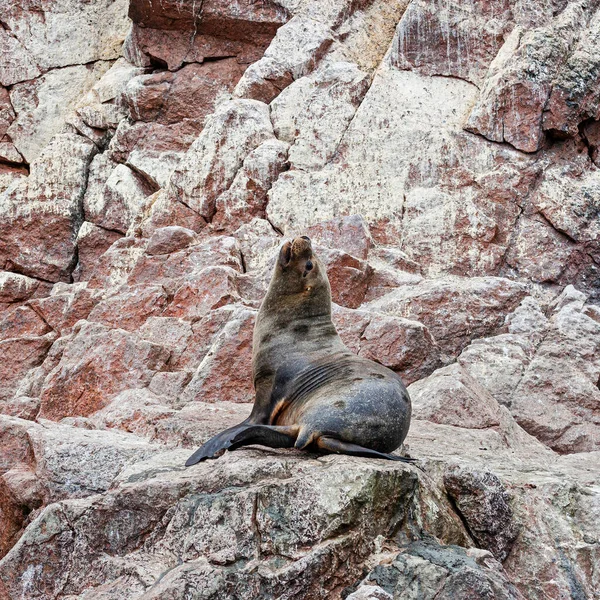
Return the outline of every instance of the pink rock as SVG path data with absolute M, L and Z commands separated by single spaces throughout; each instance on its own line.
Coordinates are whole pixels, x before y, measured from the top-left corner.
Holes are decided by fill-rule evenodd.
M 134 22 L 146 27 L 160 29 L 194 31 L 196 20 L 199 24 L 199 33 L 208 33 L 234 39 L 243 39 L 253 34 L 268 31 L 273 35 L 278 27 L 286 21 L 287 11 L 280 6 L 269 0 L 259 5 L 247 0 L 237 1 L 234 5 L 220 0 L 208 0 L 199 7 L 191 0 L 180 2 L 176 0 L 166 0 L 158 9 L 148 0 L 134 0 L 129 6 L 129 16 Z
M 467 2 L 458 2 L 450 4 L 421 0 L 417 2 L 411 2 L 398 24 L 392 48 L 391 59 L 392 64 L 401 69 L 413 69 L 428 75 L 440 75 L 458 77 L 478 85 L 483 81 L 489 65 L 503 44 L 506 37 L 514 25 L 510 2 L 503 0 L 499 2 L 481 2 L 472 5 Z
M 87 220 L 105 229 L 125 234 L 139 211 L 144 204 L 146 198 L 157 189 L 148 183 L 143 177 L 125 165 L 116 163 L 108 158 L 105 153 L 96 156 L 91 163 L 87 187 L 83 202 L 84 212 Z
M 229 188 L 216 199 L 215 206 L 216 212 L 212 220 L 213 226 L 217 229 L 233 230 L 248 222 L 255 217 L 264 218 L 268 200 L 267 193 L 278 176 L 289 167 L 287 160 L 289 144 L 275 139 L 271 139 L 264 142 L 248 154 Z
M 41 364 L 57 336 L 54 332 L 41 336 L 28 336 L 6 339 L 0 342 L 0 352 L 3 358 L 0 365 L 0 378 L 3 383 L 0 389 L 0 400 L 8 400 L 15 393 L 20 382 L 25 376 L 29 370 Z
M 76 242 L 78 262 L 73 274 L 73 278 L 75 282 L 86 281 L 90 277 L 100 258 L 112 245 L 115 241 L 121 237 L 119 232 L 107 230 L 92 223 L 85 221 L 79 229 Z
M 409 386 L 409 392 L 412 402 L 414 418 L 427 420 L 432 422 L 474 429 L 486 428 L 500 425 L 500 408 L 496 400 L 458 365 L 454 364 L 438 370 L 432 375 Z
M 404 286 L 366 305 L 367 309 L 408 318 L 423 323 L 443 350 L 452 354 L 459 352 L 474 338 L 492 334 L 502 326 L 506 315 L 512 311 L 526 294 L 526 288 L 524 284 L 498 277 L 473 277 L 469 278 L 444 277 L 434 280 L 426 280 L 416 285 Z
M 573 244 L 569 239 L 546 223 L 542 218 L 535 216 L 529 217 L 523 217 L 519 220 L 515 237 L 506 257 L 506 262 L 520 274 L 538 282 L 557 282 L 573 258 L 575 249 Z
M 192 379 L 181 396 L 181 402 L 186 404 L 192 402 L 252 402 L 254 398 L 254 388 L 252 378 L 252 338 L 256 313 L 246 309 L 241 309 L 232 315 L 231 319 L 215 337 L 208 353 L 199 366 Z
M 43 336 L 51 330 L 47 323 L 33 310 L 27 306 L 16 306 L 12 307 L 0 314 L 0 340 L 29 336 Z
M 154 231 L 150 239 L 145 253 L 151 255 L 170 254 L 183 249 L 191 245 L 195 239 L 195 232 L 180 226 L 169 226 L 171 227 L 160 228 Z
M 136 121 L 150 121 L 168 125 L 188 119 L 195 119 L 198 123 L 199 128 L 203 127 L 206 116 L 213 112 L 216 99 L 221 94 L 231 92 L 245 69 L 235 58 L 227 58 L 216 62 L 196 63 L 187 65 L 173 74 L 169 71 L 136 77 L 129 82 L 125 95 L 131 118 Z
M 108 327 L 119 328 L 129 331 L 135 332 L 142 326 L 149 317 L 159 315 L 164 311 L 169 301 L 168 297 L 163 287 L 159 285 L 149 286 L 124 286 L 118 293 L 99 302 L 92 310 L 87 317 L 88 321 L 102 323 Z
M 57 420 L 67 416 L 87 416 L 108 404 L 113 397 L 121 391 L 126 389 L 146 386 L 155 372 L 163 368 L 169 356 L 169 352 L 162 346 L 145 341 L 121 329 L 110 329 L 100 324 L 83 322 L 75 331 L 74 337 L 67 343 L 59 363 L 46 378 L 41 395 L 41 417 Z
M 144 254 L 145 248 L 147 244 L 147 240 L 138 239 L 131 237 L 125 237 L 117 240 L 112 245 L 99 259 L 89 278 L 88 287 L 91 289 L 102 289 L 106 288 L 117 287 L 126 281 L 129 274 L 135 266 L 137 262 Z
M 231 268 L 223 266 L 209 267 L 186 279 L 175 291 L 171 302 L 163 314 L 167 316 L 184 318 L 190 320 L 195 320 L 204 316 L 210 311 L 225 305 L 237 302 L 240 299 L 236 282 L 238 272 Z
M 440 365 L 440 350 L 426 327 L 420 323 L 399 317 L 394 317 L 368 311 L 348 309 L 334 305 L 333 321 L 345 344 L 354 352 L 359 355 L 384 365 L 400 374 L 406 385 L 427 376 Z
M 346 217 L 341 217 L 311 226 L 306 230 L 306 234 L 316 243 L 328 248 L 341 250 L 361 260 L 366 260 L 368 256 L 369 251 L 373 244 L 367 224 L 361 215 L 351 215 Z
M 6 272 L 0 272 L 0 303 L 9 303 L 28 299 L 34 294 L 40 283 L 38 280 L 16 273 Z
M 149 238 L 157 229 L 171 226 L 182 227 L 199 233 L 207 224 L 206 220 L 196 212 L 167 194 L 162 188 L 146 200 L 146 204 L 139 212 L 130 229 L 134 235 Z
M 349 308 L 357 308 L 364 300 L 373 271 L 367 262 L 356 258 L 340 250 L 336 250 L 315 246 L 316 253 L 325 265 L 331 288 L 333 301 Z
M 67 286 L 63 289 L 55 289 L 51 295 L 44 298 L 31 300 L 29 304 L 53 330 L 64 336 L 69 334 L 73 326 L 81 319 L 86 319 L 101 298 L 102 294 L 94 289 L 89 290 L 83 285 Z
M 80 206 L 85 188 L 88 164 L 95 150 L 95 145 L 81 137 L 73 134 L 57 135 L 31 167 L 31 174 L 9 193 L 3 202 L 0 212 L 0 263 L 6 270 L 14 270 L 50 281 L 68 281 L 75 264 L 75 239 L 81 221 Z
M 140 26 L 134 23 L 124 45 L 124 54 L 130 62 L 143 66 L 150 66 L 153 61 L 166 63 L 169 70 L 175 71 L 186 63 L 202 63 L 206 59 L 222 59 L 235 56 L 241 64 L 250 64 L 261 58 L 265 49 L 272 39 L 272 34 L 256 34 L 252 40 L 244 39 L 231 39 L 217 35 L 205 34 L 198 33 L 191 39 L 188 31 L 170 29 L 166 30 Z
M 176 252 L 169 254 L 161 254 L 151 255 L 147 253 L 138 260 L 128 279 L 128 284 L 162 284 L 172 291 L 178 287 L 186 280 L 202 271 L 210 266 L 226 266 L 238 271 L 242 270 L 239 248 L 235 239 L 227 236 L 217 236 L 201 239 L 196 243 Z
M 33 462 L 33 453 L 29 437 L 27 432 L 29 424 L 25 421 L 12 417 L 0 416 L 0 474 L 4 474 L 12 468 L 18 465 L 23 466 L 30 466 Z
M 235 100 L 219 104 L 200 135 L 192 145 L 171 177 L 168 190 L 168 195 L 185 204 L 209 221 L 215 216 L 217 198 L 230 187 L 248 154 L 266 141 L 274 138 L 273 129 L 267 105 L 253 100 Z

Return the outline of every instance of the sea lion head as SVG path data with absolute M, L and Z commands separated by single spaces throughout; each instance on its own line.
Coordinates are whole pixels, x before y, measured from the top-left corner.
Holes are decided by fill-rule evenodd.
M 287 241 L 283 245 L 280 250 L 274 276 L 278 283 L 277 288 L 278 294 L 289 295 L 310 293 L 324 286 L 328 286 L 325 270 L 313 251 L 311 240 L 308 236 L 303 235 Z

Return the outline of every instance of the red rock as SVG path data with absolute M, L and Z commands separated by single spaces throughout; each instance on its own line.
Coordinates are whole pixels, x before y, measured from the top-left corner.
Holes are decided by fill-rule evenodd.
M 42 336 L 50 331 L 50 327 L 37 313 L 27 306 L 18 306 L 10 308 L 0 315 L 0 340 L 29 336 Z
M 149 197 L 132 224 L 130 231 L 134 235 L 148 238 L 152 236 L 155 231 L 160 228 L 173 226 L 182 227 L 199 233 L 207 224 L 206 220 L 197 213 L 182 203 L 169 196 L 163 188 L 156 193 Z
M 21 529 L 25 520 L 28 511 L 26 507 L 21 505 L 13 495 L 4 480 L 3 475 L 0 479 L 0 558 L 2 558 L 12 547 L 20 537 Z M 9 595 L 4 596 L 0 588 L 0 597 L 9 598 Z
M 159 315 L 164 311 L 169 301 L 167 294 L 162 286 L 158 285 L 151 286 L 141 285 L 121 288 L 118 293 L 98 302 L 87 317 L 88 321 L 101 323 L 109 327 L 135 332 L 142 326 L 149 317 Z
M 230 3 L 219 0 L 208 0 L 198 7 L 192 0 L 165 0 L 158 9 L 150 0 L 133 0 L 129 7 L 129 16 L 136 23 L 144 27 L 168 30 L 184 30 L 210 34 L 232 39 L 252 39 L 253 34 L 268 33 L 272 36 L 280 25 L 284 23 L 287 17 L 287 11 L 276 3 L 268 0 L 258 5 L 250 0 L 240 0 Z
M 241 309 L 232 315 L 231 319 L 215 337 L 207 354 L 200 364 L 192 379 L 181 396 L 181 402 L 186 404 L 192 402 L 252 402 L 254 398 L 254 388 L 252 378 L 252 338 L 256 312 L 245 309 Z
M 231 303 L 235 303 L 240 300 L 236 281 L 238 273 L 233 268 L 222 266 L 209 267 L 186 279 L 182 285 L 175 290 L 173 299 L 163 314 L 167 316 L 171 316 L 194 320 L 203 317 L 210 311 Z
M 15 417 L 26 420 L 35 420 L 36 417 L 39 411 L 40 403 L 39 398 L 33 398 L 25 396 L 19 396 L 6 401 L 2 406 L 2 414 Z
M 53 330 L 64 336 L 69 334 L 73 326 L 81 319 L 86 319 L 91 311 L 101 298 L 102 294 L 94 289 L 88 290 L 84 284 L 54 289 L 52 294 L 44 298 L 31 300 L 29 304 Z
M 0 474 L 4 474 L 17 465 L 27 466 L 32 464 L 33 460 L 33 452 L 27 430 L 28 423 L 19 419 L 4 416 L 0 416 Z
M 432 373 L 440 364 L 440 350 L 426 327 L 420 323 L 399 317 L 392 317 L 362 310 L 352 310 L 334 305 L 333 314 L 333 321 L 343 341 L 354 353 L 384 365 L 400 374 L 406 386 Z
M 164 317 L 150 317 L 139 331 L 139 335 L 150 342 L 162 344 L 170 350 L 171 354 L 168 365 L 169 369 L 176 372 L 183 370 L 190 373 L 196 370 L 210 349 L 214 339 L 232 317 L 237 309 L 232 306 L 226 306 L 210 311 L 206 316 L 192 323 L 182 318 Z
M 167 71 L 137 77 L 131 80 L 126 89 L 125 98 L 129 108 L 131 118 L 135 121 L 149 121 L 169 125 L 188 119 L 196 119 L 198 128 L 201 129 L 207 116 L 212 113 L 218 96 L 232 91 L 245 69 L 245 65 L 241 65 L 235 58 L 226 58 L 215 62 L 189 64 L 174 73 Z
M 146 67 L 157 62 L 165 63 L 169 70 L 175 71 L 186 63 L 202 63 L 206 59 L 221 59 L 235 56 L 241 64 L 250 64 L 260 59 L 272 38 L 271 34 L 255 35 L 251 41 L 240 39 L 229 39 L 218 35 L 202 34 L 198 33 L 191 38 L 189 31 L 155 29 L 147 27 L 141 27 L 134 22 L 124 46 L 124 54 L 130 62 Z
M 325 264 L 328 278 L 331 285 L 332 299 L 336 303 L 349 308 L 357 308 L 364 300 L 373 271 L 367 262 L 356 258 L 340 250 L 326 249 L 315 244 L 315 250 L 321 261 Z
M 74 337 L 68 342 L 58 364 L 49 374 L 45 380 L 41 395 L 41 417 L 57 420 L 67 416 L 87 416 L 107 405 L 116 394 L 125 389 L 143 387 L 147 385 L 155 372 L 163 368 L 169 356 L 169 351 L 159 345 L 150 343 L 120 329 L 110 329 L 100 324 L 84 322 L 76 329 Z
M 20 382 L 25 376 L 29 370 L 40 365 L 43 361 L 56 336 L 53 332 L 42 336 L 26 336 L 0 341 L 0 353 L 2 357 L 0 364 L 0 379 L 3 383 L 0 389 L 0 400 L 8 400 L 15 393 Z
M 234 238 L 225 236 L 216 236 L 206 239 L 202 239 L 197 243 L 172 254 L 145 255 L 140 258 L 129 275 L 128 280 L 129 285 L 142 284 L 160 284 L 166 287 L 171 293 L 183 283 L 211 266 L 225 266 L 238 271 L 242 270 L 239 248 Z
M 121 237 L 120 233 L 115 231 L 110 231 L 97 226 L 92 223 L 85 221 L 79 229 L 77 237 L 77 252 L 78 260 L 77 265 L 73 273 L 73 279 L 75 282 L 86 281 L 90 276 L 97 264 L 100 258 L 116 240 Z
M 169 367 L 174 370 L 179 368 L 181 356 L 186 351 L 188 347 L 194 340 L 192 329 L 192 324 L 187 320 L 172 317 L 156 316 L 150 316 L 139 328 L 138 335 L 149 342 L 161 344 L 170 350 Z
M 117 287 L 126 281 L 129 274 L 144 253 L 148 241 L 129 237 L 125 237 L 119 239 L 101 256 L 91 274 L 89 279 L 88 286 L 91 289 L 102 289 L 106 288 Z
M 352 256 L 362 260 L 366 260 L 370 249 L 373 245 L 373 241 L 369 233 L 368 226 L 361 215 L 352 215 L 345 217 L 341 217 L 311 226 L 306 230 L 306 234 L 310 236 L 312 240 L 318 244 L 328 248 L 341 250 Z
M 195 232 L 180 226 L 172 226 L 168 227 L 156 229 L 151 236 L 146 249 L 146 254 L 152 255 L 169 254 L 183 249 L 191 245 L 195 239 Z
M 410 3 L 398 24 L 391 53 L 391 63 L 401 69 L 413 69 L 428 75 L 452 76 L 467 80 L 477 85 L 483 81 L 489 65 L 503 45 L 505 38 L 514 26 L 511 4 L 508 0 L 479 2 L 475 4 L 461 1 L 450 4 L 420 0 Z

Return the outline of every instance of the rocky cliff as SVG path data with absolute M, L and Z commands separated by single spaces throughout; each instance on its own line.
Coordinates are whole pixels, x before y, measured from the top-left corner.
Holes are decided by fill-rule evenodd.
M 23 0 L 0 0 L 0 558 L 0 598 L 11 600 L 239 599 L 268 598 L 592 600 L 600 591 L 600 2 L 589 0 L 233 0 Z M 350 349 L 396 370 L 409 385 L 415 413 L 406 447 L 422 466 L 250 447 L 185 470 L 186 456 L 212 434 L 245 418 L 254 399 L 250 374 L 252 326 L 282 237 L 308 232 L 325 262 L 333 288 L 335 323 Z

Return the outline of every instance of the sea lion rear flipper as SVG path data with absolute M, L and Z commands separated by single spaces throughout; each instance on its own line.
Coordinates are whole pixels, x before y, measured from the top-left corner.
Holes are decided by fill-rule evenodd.
M 326 436 L 321 436 L 316 441 L 316 445 L 321 449 L 329 452 L 345 454 L 353 456 L 384 459 L 409 463 L 415 463 L 416 459 L 383 453 L 367 448 L 330 437 Z

